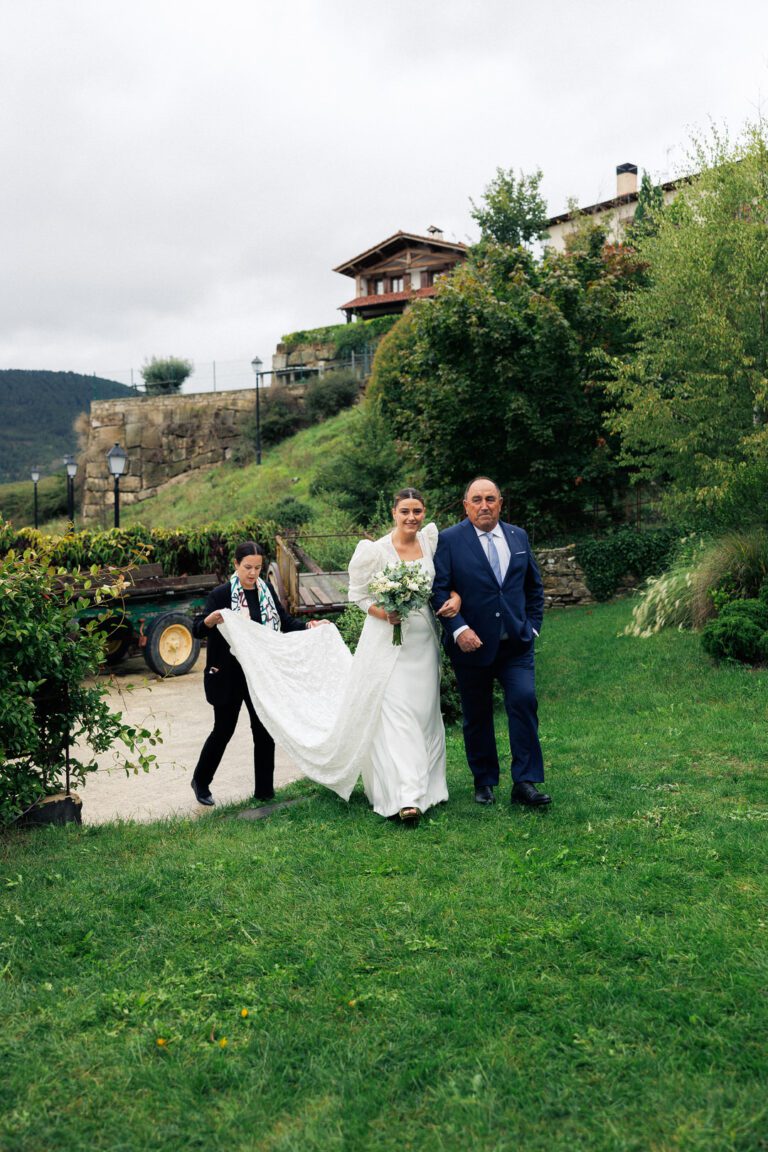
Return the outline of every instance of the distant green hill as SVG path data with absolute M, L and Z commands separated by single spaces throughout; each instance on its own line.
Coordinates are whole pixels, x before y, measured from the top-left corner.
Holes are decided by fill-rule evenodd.
M 91 401 L 135 396 L 134 389 L 114 381 L 70 372 L 12 370 L 0 370 L 0 483 L 28 479 L 31 467 L 39 465 L 43 475 L 62 469 L 63 456 L 76 451 L 76 437 L 72 427 L 79 413 L 89 412 Z

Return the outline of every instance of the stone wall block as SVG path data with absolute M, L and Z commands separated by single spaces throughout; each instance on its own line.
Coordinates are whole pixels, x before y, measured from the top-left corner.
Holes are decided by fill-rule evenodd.
M 544 588 L 545 603 L 547 607 L 564 606 L 593 603 L 594 599 L 586 585 L 583 571 L 577 563 L 572 544 L 566 547 L 539 550 L 536 554 L 542 577 Z
M 85 483 L 82 512 L 83 522 L 111 524 L 113 505 L 113 483 L 107 469 L 106 453 L 117 440 L 129 453 L 129 473 L 121 482 L 121 497 L 130 503 L 145 499 L 187 472 L 210 467 L 230 457 L 233 448 L 243 440 L 245 419 L 253 415 L 255 404 L 255 387 L 234 392 L 150 397 L 139 395 L 126 399 L 93 402 L 91 406 L 89 440 L 81 462 Z
M 123 445 L 129 453 L 141 448 L 143 444 L 144 429 L 143 424 L 135 420 L 125 422 L 124 441 Z

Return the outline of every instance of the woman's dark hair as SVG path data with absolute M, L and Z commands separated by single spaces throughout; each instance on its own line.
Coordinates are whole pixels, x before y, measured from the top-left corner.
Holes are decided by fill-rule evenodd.
M 235 562 L 239 564 L 246 556 L 253 555 L 265 557 L 265 552 L 264 548 L 253 540 L 249 540 L 241 543 L 235 548 L 234 557 Z
M 424 498 L 419 491 L 412 487 L 408 487 L 400 490 L 394 494 L 392 507 L 396 508 L 401 501 L 406 500 L 416 500 L 426 507 Z

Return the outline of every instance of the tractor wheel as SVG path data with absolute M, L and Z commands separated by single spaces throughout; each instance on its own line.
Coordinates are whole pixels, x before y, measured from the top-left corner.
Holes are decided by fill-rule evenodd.
M 144 653 L 146 663 L 155 674 L 162 677 L 183 675 L 190 671 L 197 660 L 200 649 L 200 641 L 192 634 L 192 622 L 190 617 L 180 612 L 170 612 L 158 617 L 153 623 L 149 631 Z
M 133 641 L 133 633 L 131 628 L 125 625 L 121 625 L 108 632 L 104 652 L 105 663 L 110 667 L 114 667 L 121 663 L 131 648 Z

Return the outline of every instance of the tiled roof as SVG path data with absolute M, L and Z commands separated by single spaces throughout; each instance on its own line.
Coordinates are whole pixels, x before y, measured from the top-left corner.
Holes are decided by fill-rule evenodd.
M 435 286 L 429 286 L 414 290 L 410 290 L 358 297 L 340 306 L 340 310 L 365 307 L 377 304 L 388 304 L 408 301 L 415 298 L 432 297 L 435 293 Z

